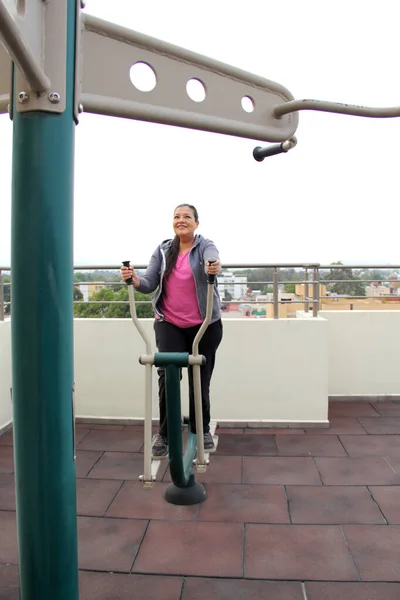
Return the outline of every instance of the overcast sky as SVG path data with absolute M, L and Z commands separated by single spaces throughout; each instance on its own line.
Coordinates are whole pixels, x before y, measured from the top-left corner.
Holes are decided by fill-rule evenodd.
M 118 264 L 127 257 L 137 264 L 147 262 L 158 242 L 172 235 L 172 212 L 177 203 L 188 202 L 197 206 L 200 217 L 199 233 L 216 241 L 223 262 L 290 262 L 317 261 L 325 264 L 334 261 L 400 264 L 399 203 L 400 119 L 371 119 L 302 111 L 296 135 L 299 145 L 288 153 L 255 163 L 251 151 L 260 142 L 140 122 L 83 114 L 76 129 L 74 264 Z M 395 0 L 337 0 L 333 2 L 288 0 L 218 1 L 158 0 L 87 0 L 84 11 L 222 61 L 280 83 L 297 98 L 311 98 L 372 106 L 400 105 L 399 44 L 400 3 Z M 0 117 L 0 266 L 10 264 L 11 178 L 12 125 L 6 114 Z

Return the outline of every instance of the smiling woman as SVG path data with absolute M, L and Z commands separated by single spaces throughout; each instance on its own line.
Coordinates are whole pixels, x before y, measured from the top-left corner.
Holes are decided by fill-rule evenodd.
M 192 248 L 194 241 L 194 233 L 199 224 L 199 220 L 197 210 L 193 205 L 187 205 L 183 204 L 178 206 L 174 211 L 173 227 L 176 235 L 173 241 L 169 252 L 166 259 L 166 264 L 165 277 L 167 279 L 176 264 L 178 255 L 183 254 Z
M 143 276 L 139 277 L 132 267 L 121 267 L 121 274 L 124 281 L 132 277 L 134 288 L 143 293 L 150 293 L 157 290 L 152 300 L 156 315 L 154 326 L 157 347 L 160 352 L 191 352 L 194 340 L 205 317 L 207 300 L 207 274 L 217 275 L 220 271 L 219 253 L 213 242 L 195 233 L 199 223 L 197 208 L 189 204 L 180 204 L 174 211 L 173 220 L 174 238 L 164 241 L 157 247 Z M 204 445 L 204 449 L 211 453 L 215 448 L 210 430 L 210 384 L 215 362 L 215 356 L 223 334 L 219 293 L 214 286 L 214 300 L 211 321 L 199 345 L 199 352 L 206 357 L 206 363 L 201 370 Z M 166 410 L 165 368 L 158 368 L 160 423 L 159 432 L 153 437 L 152 458 L 165 458 L 168 454 L 168 438 Z M 189 366 L 189 414 L 191 430 L 195 433 L 196 427 L 192 368 Z

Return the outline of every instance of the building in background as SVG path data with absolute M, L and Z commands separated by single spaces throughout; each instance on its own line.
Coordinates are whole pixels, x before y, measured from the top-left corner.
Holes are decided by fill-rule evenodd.
M 104 282 L 98 281 L 100 282 L 94 282 L 79 284 L 78 288 L 81 292 L 83 296 L 84 301 L 86 302 L 91 298 L 94 293 L 99 291 L 105 287 Z
M 217 276 L 218 282 L 218 289 L 222 300 L 226 299 L 229 300 L 238 300 L 246 296 L 247 290 L 247 276 L 237 276 L 232 273 L 228 272 L 223 272 Z

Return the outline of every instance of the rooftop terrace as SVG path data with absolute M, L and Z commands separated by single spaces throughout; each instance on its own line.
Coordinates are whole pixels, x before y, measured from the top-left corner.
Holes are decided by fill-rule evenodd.
M 197 477 L 207 488 L 208 499 L 199 506 L 181 507 L 168 504 L 162 497 L 169 480 L 167 461 L 162 466 L 163 478 L 151 491 L 143 489 L 138 479 L 143 467 L 143 435 L 141 426 L 77 425 L 77 480 L 80 600 L 129 600 L 133 598 L 167 600 L 247 600 L 265 598 L 272 600 L 351 600 L 399 600 L 400 591 L 400 402 L 329 402 L 329 429 L 264 429 L 220 428 L 218 449 L 206 473 Z M 13 466 L 13 438 L 10 430 L 0 438 L 0 599 L 18 600 L 18 569 Z

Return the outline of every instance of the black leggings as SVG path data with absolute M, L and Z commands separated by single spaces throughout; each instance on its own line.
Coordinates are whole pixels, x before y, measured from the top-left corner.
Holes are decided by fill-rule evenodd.
M 202 404 L 203 416 L 203 433 L 209 432 L 210 412 L 210 398 L 209 394 L 211 377 L 214 369 L 216 351 L 222 339 L 223 329 L 221 320 L 217 320 L 208 327 L 199 344 L 199 353 L 205 356 L 206 364 L 201 367 Z M 192 353 L 192 347 L 194 339 L 201 325 L 187 328 L 180 328 L 168 322 L 155 320 L 154 327 L 157 347 L 159 352 L 185 352 Z M 166 408 L 166 391 L 165 368 L 158 368 L 159 382 L 159 402 L 160 424 L 159 433 L 168 439 Z M 192 367 L 188 366 L 189 388 L 189 417 L 192 432 L 196 432 Z

